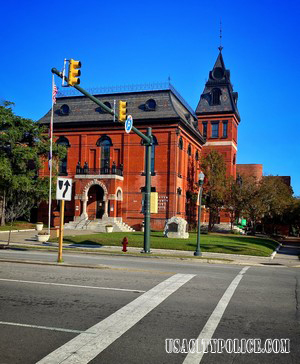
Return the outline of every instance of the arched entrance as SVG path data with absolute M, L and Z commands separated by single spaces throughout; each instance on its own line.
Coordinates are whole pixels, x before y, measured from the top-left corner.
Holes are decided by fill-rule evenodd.
M 87 201 L 87 209 L 88 219 L 91 220 L 96 219 L 100 219 L 102 218 L 105 211 L 104 192 L 103 188 L 100 185 L 96 184 L 90 187 L 87 193 L 88 200 Z

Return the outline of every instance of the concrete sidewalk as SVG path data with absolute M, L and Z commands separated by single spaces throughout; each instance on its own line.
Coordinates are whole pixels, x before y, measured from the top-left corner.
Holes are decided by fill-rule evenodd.
M 203 252 L 201 259 L 194 257 L 194 251 L 186 251 L 159 249 L 151 249 L 151 254 L 147 255 L 147 257 L 166 257 L 186 259 L 199 259 L 199 262 L 204 262 L 224 264 L 232 264 L 258 266 L 263 266 L 300 267 L 300 263 L 299 259 L 287 260 L 278 262 L 276 258 L 243 255 L 216 253 Z M 127 253 L 122 252 L 122 246 L 99 246 L 91 245 L 63 244 L 64 252 L 71 251 L 81 253 L 111 254 L 134 255 L 138 255 L 142 256 L 141 252 L 141 248 L 130 247 L 130 242 L 127 248 Z M 52 250 L 56 250 L 59 245 L 56 243 L 41 243 L 36 240 L 36 230 L 22 230 L 24 231 L 12 232 L 11 237 L 11 247 L 15 247 L 31 249 Z M 66 235 L 78 235 L 91 234 L 91 231 L 68 230 Z M 0 232 L 0 245 L 7 243 L 8 232 Z M 0 258 L 1 256 L 1 249 L 0 251 Z

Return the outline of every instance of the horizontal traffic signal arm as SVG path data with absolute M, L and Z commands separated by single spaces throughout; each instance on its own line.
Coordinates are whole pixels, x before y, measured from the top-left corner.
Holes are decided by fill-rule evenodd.
M 105 111 L 112 115 L 115 115 L 118 119 L 118 117 L 117 113 L 114 113 L 114 110 L 108 107 L 103 103 L 102 102 L 79 86 L 75 84 L 75 85 L 72 86 L 77 89 L 80 92 L 85 95 L 93 101 Z M 58 77 L 63 78 L 63 73 L 59 71 L 55 68 L 52 68 L 51 72 L 57 75 Z M 65 76 L 64 75 L 64 79 L 67 83 L 68 82 L 68 78 Z
M 118 120 L 119 118 L 118 113 L 108 107 L 103 103 L 95 97 L 89 93 L 79 86 L 78 85 L 74 85 L 71 87 L 73 87 L 93 101 L 105 111 L 111 115 L 115 115 Z M 144 140 L 148 145 L 152 145 L 152 137 L 149 137 L 145 135 L 136 128 L 137 127 L 132 126 L 132 131 L 134 132 Z M 63 76 L 63 73 L 59 71 L 55 68 L 52 68 L 51 71 L 54 74 L 68 82 L 68 78 L 65 76 Z

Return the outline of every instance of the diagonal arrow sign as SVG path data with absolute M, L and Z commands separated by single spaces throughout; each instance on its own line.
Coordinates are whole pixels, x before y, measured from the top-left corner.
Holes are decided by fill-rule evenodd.
M 62 197 L 65 198 L 65 196 L 67 192 L 70 185 L 69 181 L 67 180 L 64 185 L 66 187 L 63 193 Z

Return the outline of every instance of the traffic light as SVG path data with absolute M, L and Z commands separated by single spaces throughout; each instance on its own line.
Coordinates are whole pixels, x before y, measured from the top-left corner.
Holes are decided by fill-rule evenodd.
M 125 101 L 119 101 L 119 121 L 125 121 L 127 116 L 126 113 L 127 115 L 127 102 Z
M 82 62 L 71 59 L 70 58 L 69 64 L 68 83 L 71 87 L 72 86 L 80 84 L 80 81 L 79 76 L 81 75 L 81 71 L 78 69 L 81 67 L 81 63 Z

